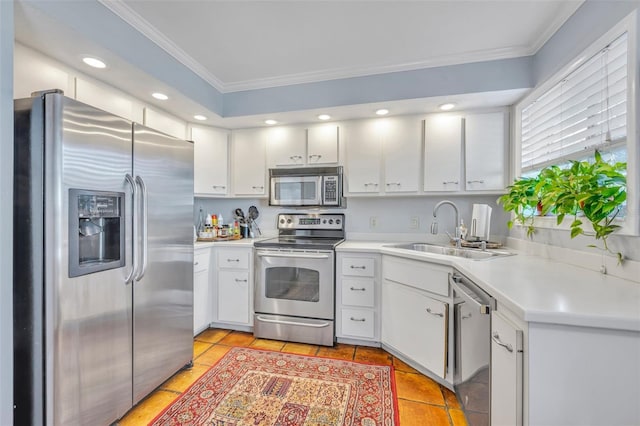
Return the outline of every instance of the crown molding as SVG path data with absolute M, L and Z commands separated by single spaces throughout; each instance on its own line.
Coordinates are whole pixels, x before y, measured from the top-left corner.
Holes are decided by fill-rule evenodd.
M 438 57 L 423 61 L 381 66 L 371 66 L 347 68 L 342 68 L 305 73 L 292 74 L 269 78 L 242 81 L 225 84 L 225 92 L 232 92 L 270 88 L 298 84 L 315 83 L 323 81 L 360 77 L 407 71 L 413 71 L 422 69 L 457 65 L 512 58 L 533 55 L 534 51 L 528 47 L 512 47 L 506 48 L 476 51 Z
M 581 1 L 563 2 L 563 10 L 555 16 L 555 18 L 545 30 L 539 34 L 538 38 L 531 45 L 532 54 L 536 54 L 576 11 L 580 7 L 584 4 L 585 0 L 579 0 Z
M 158 30 L 146 20 L 121 0 L 97 0 L 104 6 L 130 25 L 192 71 L 219 91 L 224 92 L 225 87 L 222 81 L 219 79 Z

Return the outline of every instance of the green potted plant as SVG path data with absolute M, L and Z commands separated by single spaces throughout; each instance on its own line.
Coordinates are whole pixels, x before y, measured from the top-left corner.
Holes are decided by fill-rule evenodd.
M 534 221 L 537 206 L 539 215 L 544 215 L 550 211 L 556 214 L 558 226 L 567 215 L 574 217 L 569 230 L 572 239 L 580 235 L 589 235 L 603 242 L 602 250 L 617 256 L 619 264 L 623 261 L 623 253 L 610 251 L 607 240 L 609 236 L 619 228 L 615 221 L 626 198 L 626 162 L 609 163 L 603 160 L 601 154 L 596 150 L 593 161 L 571 161 L 568 167 L 551 166 L 544 168 L 536 177 L 524 177 L 516 180 L 508 188 L 509 192 L 498 199 L 498 203 L 503 205 L 504 211 L 512 211 L 515 216 L 514 220 L 526 227 L 528 238 L 535 232 Z M 590 222 L 593 232 L 584 230 L 583 218 Z M 514 221 L 510 220 L 507 224 L 510 229 L 513 225 Z M 594 243 L 588 246 L 598 248 Z
M 614 224 L 622 205 L 626 200 L 626 162 L 620 162 L 611 164 L 603 160 L 601 154 L 596 150 L 593 162 L 587 161 L 572 161 L 568 167 L 563 168 L 552 166 L 541 171 L 540 176 L 550 181 L 542 198 L 544 202 L 553 203 L 553 207 L 557 217 L 557 224 L 561 223 L 567 215 L 574 217 L 570 225 L 571 239 L 580 235 L 589 235 L 602 242 L 602 250 L 617 256 L 619 264 L 623 261 L 623 253 L 610 251 L 607 241 L 608 237 L 621 226 Z M 589 220 L 593 232 L 585 231 L 583 219 Z M 589 247 L 598 247 L 593 244 Z
M 507 193 L 498 198 L 497 203 L 503 205 L 503 209 L 514 213 L 514 220 L 510 220 L 506 223 L 510 230 L 516 221 L 526 228 L 527 235 L 530 239 L 535 231 L 534 222 L 535 214 L 544 215 L 549 211 L 550 204 L 545 204 L 542 197 L 545 189 L 548 183 L 546 179 L 542 179 L 539 175 L 534 177 L 524 177 L 517 179 L 508 188 Z

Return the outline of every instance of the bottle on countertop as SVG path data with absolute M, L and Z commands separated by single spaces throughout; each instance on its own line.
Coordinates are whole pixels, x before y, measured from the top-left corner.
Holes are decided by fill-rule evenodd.
M 218 225 L 220 226 L 224 225 L 224 222 L 222 214 L 221 213 L 218 217 Z
M 463 220 L 461 218 L 459 229 L 459 233 L 460 233 L 459 237 L 463 240 L 465 240 L 468 232 L 466 227 L 464 224 Z

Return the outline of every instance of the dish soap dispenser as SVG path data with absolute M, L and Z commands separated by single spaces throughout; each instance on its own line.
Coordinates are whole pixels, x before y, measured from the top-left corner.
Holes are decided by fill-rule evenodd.
M 459 229 L 459 236 L 462 240 L 466 240 L 467 232 L 468 232 L 466 227 L 464 224 L 463 220 L 461 218 Z

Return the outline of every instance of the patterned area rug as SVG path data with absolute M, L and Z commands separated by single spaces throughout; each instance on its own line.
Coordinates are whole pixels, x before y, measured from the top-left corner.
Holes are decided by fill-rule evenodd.
M 367 364 L 341 360 L 243 348 L 233 348 L 215 365 L 194 383 L 191 387 L 149 424 L 155 426 L 163 425 L 268 426 L 394 426 L 399 424 L 393 367 Z

